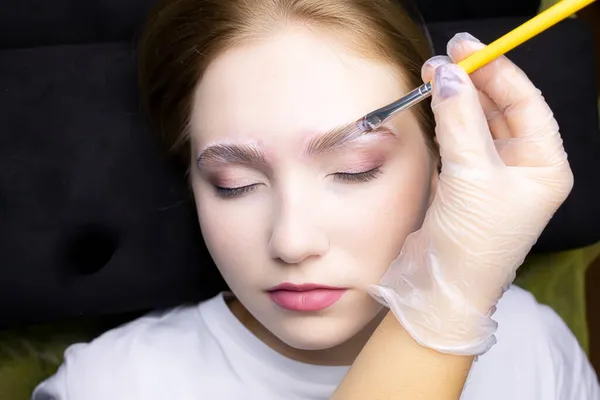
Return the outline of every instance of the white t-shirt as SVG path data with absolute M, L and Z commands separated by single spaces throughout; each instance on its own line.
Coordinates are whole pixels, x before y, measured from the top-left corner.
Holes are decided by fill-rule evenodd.
M 31 400 L 305 400 L 328 399 L 349 368 L 308 365 L 286 358 L 268 347 L 243 326 L 227 307 L 222 294 L 197 306 L 176 308 L 165 313 L 146 316 L 104 334 L 90 343 L 73 345 L 65 353 L 65 362 L 54 376 L 39 385 Z M 503 297 L 494 316 L 498 323 L 497 344 L 474 364 L 460 400 L 600 400 L 600 392 L 596 375 L 574 337 L 562 320 L 548 307 L 537 303 L 530 293 L 513 286 Z

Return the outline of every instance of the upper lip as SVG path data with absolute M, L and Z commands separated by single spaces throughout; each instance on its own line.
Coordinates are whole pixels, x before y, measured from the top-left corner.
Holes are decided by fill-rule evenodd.
M 330 286 L 318 284 L 310 283 L 300 284 L 296 284 L 285 282 L 270 288 L 268 291 L 274 291 L 281 290 L 303 292 L 303 291 L 320 290 L 318 289 L 325 290 L 341 290 L 345 288 L 343 288 Z

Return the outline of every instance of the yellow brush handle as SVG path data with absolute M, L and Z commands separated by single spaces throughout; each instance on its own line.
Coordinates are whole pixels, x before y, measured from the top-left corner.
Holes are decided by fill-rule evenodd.
M 596 0 L 562 0 L 556 4 L 495 41 L 457 64 L 469 74 L 473 72 L 559 22 L 594 2 Z M 433 79 L 408 93 L 407 95 L 392 103 L 368 114 L 361 119 L 359 125 L 362 132 L 367 132 L 382 124 L 393 116 L 408 109 L 431 95 L 432 91 Z
M 484 48 L 458 63 L 467 73 L 471 73 L 523 43 L 538 34 L 580 10 L 596 0 L 562 0 L 556 4 L 495 41 Z

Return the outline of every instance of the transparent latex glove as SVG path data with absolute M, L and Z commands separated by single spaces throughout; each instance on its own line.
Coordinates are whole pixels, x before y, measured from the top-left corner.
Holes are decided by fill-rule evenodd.
M 448 44 L 448 57 L 434 57 L 425 64 L 422 71 L 424 81 L 433 80 L 432 108 L 435 114 L 436 134 L 440 147 L 442 166 L 435 197 L 426 215 L 422 228 L 407 238 L 400 254 L 378 284 L 368 289 L 373 297 L 390 308 L 407 332 L 420 344 L 444 353 L 463 355 L 481 355 L 494 345 L 497 324 L 491 318 L 497 303 L 514 278 L 517 269 L 555 212 L 567 197 L 573 185 L 573 178 L 556 121 L 547 103 L 523 72 L 504 56 L 469 76 L 454 64 L 484 46 L 469 34 L 458 34 Z

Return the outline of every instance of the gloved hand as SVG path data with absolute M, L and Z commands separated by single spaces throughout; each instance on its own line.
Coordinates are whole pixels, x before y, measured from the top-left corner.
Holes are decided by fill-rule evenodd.
M 442 166 L 435 197 L 426 215 L 422 228 L 407 237 L 400 255 L 393 263 L 378 285 L 369 288 L 371 295 L 391 309 L 407 332 L 421 345 L 446 353 L 464 355 L 481 355 L 495 343 L 494 333 L 497 326 L 491 317 L 501 296 L 514 279 L 516 271 L 557 209 L 567 197 L 573 185 L 573 178 L 556 121 L 547 103 L 525 74 L 505 57 L 500 58 L 469 76 L 452 62 L 458 62 L 484 46 L 469 34 L 458 34 L 448 44 L 447 51 L 450 57 L 434 57 L 425 64 L 422 71 L 424 82 L 433 79 L 432 105 L 436 122 L 436 134 L 440 147 Z

